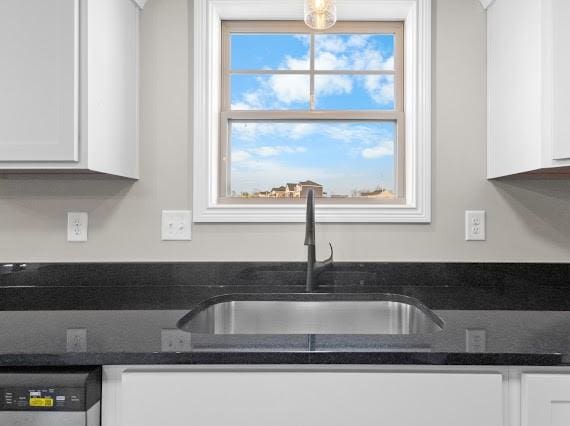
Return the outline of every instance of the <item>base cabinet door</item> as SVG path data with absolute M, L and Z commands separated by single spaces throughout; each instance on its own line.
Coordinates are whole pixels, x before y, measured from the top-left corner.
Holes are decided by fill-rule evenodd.
M 522 426 L 566 426 L 570 425 L 570 374 L 526 374 L 522 376 Z
M 153 426 L 158 425 L 181 426 L 348 426 L 503 426 L 503 377 L 499 374 L 396 373 L 373 371 L 259 371 L 174 371 L 170 372 L 136 371 L 125 371 L 121 378 L 121 389 L 118 403 L 122 409 L 117 422 L 123 426 Z

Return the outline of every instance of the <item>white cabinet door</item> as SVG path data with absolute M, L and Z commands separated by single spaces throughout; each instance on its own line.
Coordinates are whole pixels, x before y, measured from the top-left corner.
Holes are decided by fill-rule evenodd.
M 552 86 L 553 90 L 553 158 L 558 160 L 570 158 L 570 121 L 567 119 L 570 114 L 570 55 L 568 49 L 570 42 L 570 25 L 567 24 L 570 19 L 570 2 L 567 0 L 550 0 L 552 9 L 552 26 L 551 24 L 553 39 L 552 55 L 553 67 L 553 82 Z
M 0 161 L 78 161 L 78 57 L 79 35 L 78 23 L 79 17 L 78 0 L 0 0 Z
M 566 426 L 570 425 L 570 375 L 566 374 L 527 374 L 522 376 L 522 426 Z
M 115 399 L 121 411 L 117 424 L 124 426 L 204 426 L 389 426 L 503 426 L 503 409 L 502 376 L 498 374 L 392 373 L 373 371 L 319 371 L 313 372 L 273 371 L 170 371 L 127 371 L 121 377 L 121 396 Z

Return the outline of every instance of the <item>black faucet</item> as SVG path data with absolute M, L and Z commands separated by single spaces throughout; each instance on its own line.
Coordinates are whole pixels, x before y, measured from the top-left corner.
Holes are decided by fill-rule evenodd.
M 312 189 L 310 189 L 307 194 L 306 224 L 305 243 L 304 243 L 308 248 L 307 272 L 306 283 L 306 292 L 312 292 L 318 289 L 317 279 L 320 274 L 327 269 L 331 268 L 333 264 L 333 248 L 331 243 L 329 242 L 331 253 L 330 257 L 324 261 L 320 262 L 316 260 L 315 223 L 315 216 L 314 193 Z

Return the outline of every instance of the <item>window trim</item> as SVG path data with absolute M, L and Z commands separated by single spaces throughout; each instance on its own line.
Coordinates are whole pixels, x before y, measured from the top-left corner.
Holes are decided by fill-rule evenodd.
M 195 0 L 194 5 L 194 215 L 196 222 L 304 222 L 304 206 L 300 204 L 219 203 L 219 145 L 222 79 L 221 72 L 222 20 L 299 20 L 302 9 L 303 0 Z M 405 128 L 406 196 L 404 202 L 386 204 L 370 203 L 317 203 L 316 214 L 318 222 L 346 222 L 427 223 L 431 218 L 431 0 L 337 0 L 339 15 L 350 21 L 405 21 L 405 61 L 404 80 Z
M 320 32 L 311 30 L 301 21 L 222 21 L 222 71 L 220 130 L 219 182 L 218 199 L 220 204 L 262 204 L 275 203 L 275 199 L 266 199 L 260 200 L 235 198 L 227 195 L 230 184 L 230 176 L 229 171 L 231 158 L 228 152 L 230 135 L 229 128 L 230 121 L 321 121 L 369 122 L 392 121 L 396 123 L 396 136 L 394 143 L 395 162 L 394 167 L 395 199 L 366 199 L 362 198 L 334 199 L 325 198 L 319 199 L 319 203 L 336 204 L 402 204 L 406 201 L 405 184 L 405 130 L 404 91 L 404 26 L 402 21 L 361 22 L 339 22 L 326 34 L 394 34 L 395 38 L 394 50 L 396 57 L 393 69 L 364 71 L 346 70 L 315 70 L 314 35 Z M 231 71 L 230 36 L 236 33 L 311 34 L 310 70 L 263 70 L 255 69 Z M 392 75 L 394 79 L 394 110 L 315 110 L 314 105 L 315 77 L 319 75 Z M 231 75 L 262 75 L 305 75 L 310 77 L 310 110 L 231 110 Z M 290 203 L 303 204 L 303 200 L 281 199 L 277 203 Z

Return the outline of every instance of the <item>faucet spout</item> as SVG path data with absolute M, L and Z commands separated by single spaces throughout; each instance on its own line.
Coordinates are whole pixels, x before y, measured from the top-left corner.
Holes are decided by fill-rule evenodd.
M 317 279 L 320 274 L 333 266 L 333 248 L 331 243 L 329 242 L 331 253 L 328 259 L 321 262 L 316 260 L 315 222 L 314 192 L 311 188 L 307 194 L 306 224 L 305 239 L 305 244 L 308 252 L 307 263 L 306 290 L 308 292 L 312 292 L 318 289 Z

